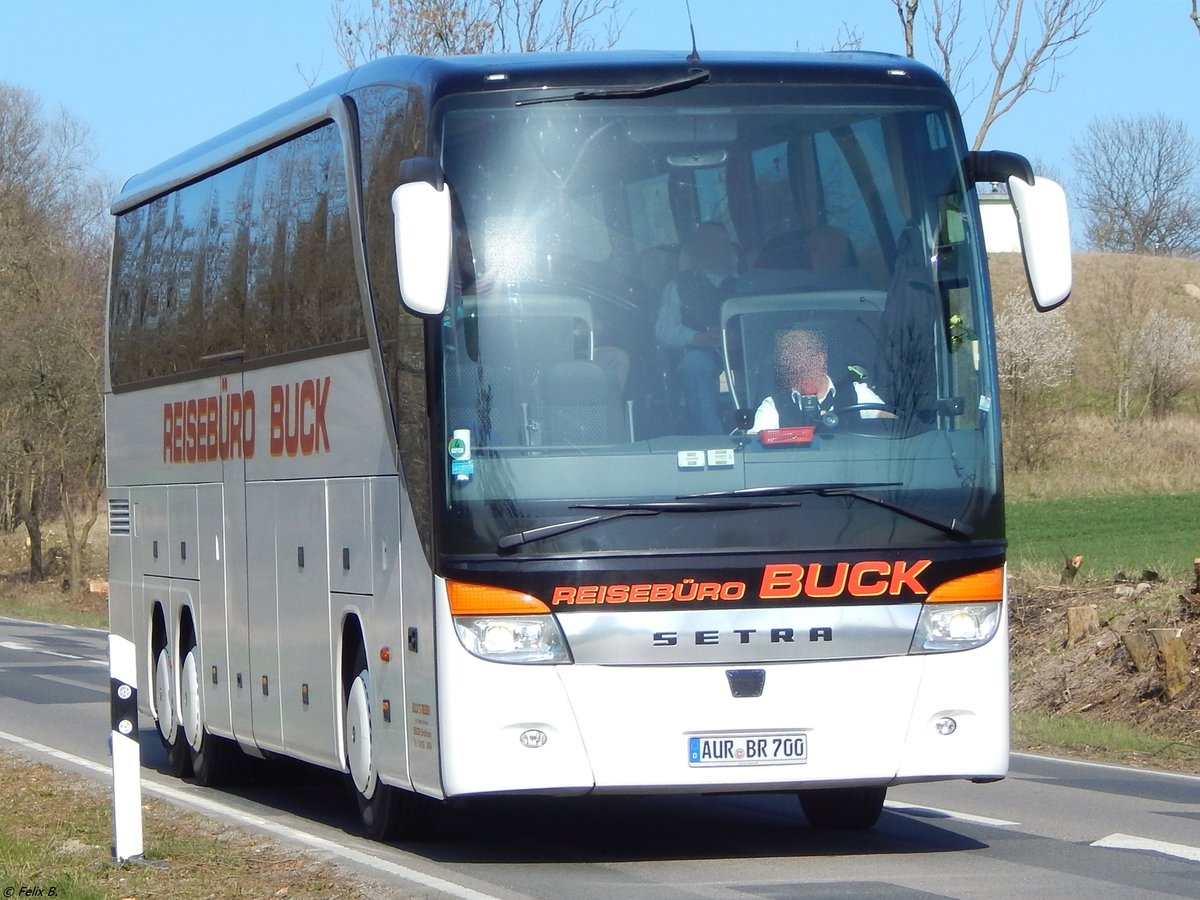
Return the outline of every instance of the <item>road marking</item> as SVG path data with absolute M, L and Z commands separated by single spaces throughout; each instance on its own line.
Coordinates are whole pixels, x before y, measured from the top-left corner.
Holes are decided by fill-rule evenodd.
M 63 629 L 87 632 L 106 638 L 109 633 L 108 628 L 99 628 L 88 626 L 73 625 L 60 623 L 51 623 L 0 616 L 0 623 L 10 623 L 23 626 L 37 626 L 55 629 Z
M 495 896 L 441 879 L 379 857 L 259 816 L 239 810 L 198 794 L 143 779 L 142 787 L 145 792 L 212 814 L 229 818 L 278 837 L 425 887 L 462 900 L 500 900 Z M 108 777 L 112 774 L 110 767 L 0 730 L 0 739 L 15 745 Z
M 916 806 L 895 801 L 885 801 L 885 807 L 895 812 L 926 818 L 943 818 L 996 827 L 1007 827 L 1016 826 L 1021 823 L 1012 821 L 981 816 L 949 810 L 923 806 Z
M 1104 770 L 1158 776 L 1175 779 L 1191 781 L 1200 781 L 1200 776 L 1157 769 L 1152 769 L 1082 760 L 1071 759 L 1028 753 L 1012 752 L 1010 756 L 1016 758 L 1023 758 L 1064 765 L 1095 768 Z M 1014 774 L 1010 772 L 1010 777 L 1040 777 L 1020 773 Z M 1051 778 L 1055 776 L 1044 776 Z
M 38 679 L 90 691 L 95 692 L 108 697 L 111 692 L 109 688 L 105 687 L 100 687 L 96 685 L 65 677 L 51 674 L 39 674 L 31 676 Z
M 0 648 L 24 652 L 28 652 L 99 665 L 107 665 L 107 660 L 99 660 L 82 656 L 44 649 L 35 648 L 15 642 L 5 641 L 0 642 Z
M 1192 861 L 1200 862 L 1200 848 L 1185 845 L 1153 840 L 1119 833 L 1115 833 L 1092 843 L 1091 846 L 1114 849 L 1149 851 Z

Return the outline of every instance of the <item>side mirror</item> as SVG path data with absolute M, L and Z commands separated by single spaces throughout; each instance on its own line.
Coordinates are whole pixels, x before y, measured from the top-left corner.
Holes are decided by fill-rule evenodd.
M 1008 179 L 1009 196 L 1015 211 L 1028 281 L 1035 304 L 1040 311 L 1052 310 L 1067 300 L 1072 288 L 1072 275 L 1070 237 L 1067 202 L 1062 186 L 1047 178 L 1039 177 L 1031 184 L 1015 176 Z
M 401 183 L 394 191 L 391 198 L 398 276 L 401 297 L 406 307 L 414 313 L 425 315 L 439 315 L 444 311 L 450 278 L 453 240 L 450 192 L 442 179 L 440 169 L 431 158 L 405 160 L 401 167 Z
M 1035 304 L 1040 311 L 1048 311 L 1062 304 L 1069 296 L 1072 285 L 1070 234 L 1066 196 L 1060 185 L 1045 177 L 1035 177 L 1028 160 L 1019 154 L 1003 151 L 969 151 L 963 159 L 963 173 L 969 182 L 1007 182 L 1009 197 L 1015 212 L 1028 281 Z

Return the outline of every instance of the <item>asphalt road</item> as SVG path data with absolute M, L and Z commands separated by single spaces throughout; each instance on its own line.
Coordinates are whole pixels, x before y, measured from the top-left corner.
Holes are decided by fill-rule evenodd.
M 778 795 L 634 798 L 489 800 L 450 811 L 436 841 L 385 846 L 357 837 L 355 811 L 339 777 L 298 765 L 260 774 L 251 785 L 229 791 L 205 790 L 160 773 L 164 758 L 153 730 L 142 729 L 144 792 L 317 852 L 400 896 L 483 898 L 731 898 L 961 897 L 1131 898 L 1200 895 L 1200 778 L 1014 754 L 1010 778 L 990 786 L 954 782 L 893 788 L 879 825 L 863 834 L 822 834 L 809 829 L 794 797 Z M 65 772 L 105 780 L 109 763 L 107 637 L 101 632 L 0 619 L 0 746 L 50 762 Z

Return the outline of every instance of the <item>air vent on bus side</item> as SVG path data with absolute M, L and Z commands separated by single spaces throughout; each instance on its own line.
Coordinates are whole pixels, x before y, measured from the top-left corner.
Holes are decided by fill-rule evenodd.
M 129 536 L 131 532 L 131 506 L 129 500 L 109 500 L 109 534 L 113 536 Z

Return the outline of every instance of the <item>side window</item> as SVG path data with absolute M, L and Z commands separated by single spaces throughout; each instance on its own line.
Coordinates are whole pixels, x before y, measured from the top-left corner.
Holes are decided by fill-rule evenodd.
M 737 241 L 737 234 L 731 217 L 727 180 L 727 169 L 723 166 L 694 169 L 694 181 L 699 222 L 714 221 L 722 223 L 725 227 L 728 234 Z
M 794 205 L 786 142 L 755 150 L 751 156 L 756 205 L 759 218 L 760 235 L 764 240 L 796 230 L 800 227 L 800 220 Z
M 303 352 L 365 337 L 350 226 L 349 197 L 338 127 L 331 122 L 120 215 L 116 226 L 111 314 L 110 370 L 114 387 L 150 379 L 180 377 L 219 364 L 242 352 L 248 360 L 282 353 Z
M 680 241 L 672 213 L 669 192 L 669 177 L 665 174 L 629 183 L 625 188 L 625 197 L 635 249 L 640 250 L 658 246 L 676 245 Z
M 870 119 L 814 135 L 813 146 L 822 192 L 824 222 L 846 232 L 854 248 L 858 266 L 882 280 L 886 280 L 891 248 L 904 223 L 904 216 L 899 204 L 899 194 L 893 177 L 885 136 L 879 119 Z

